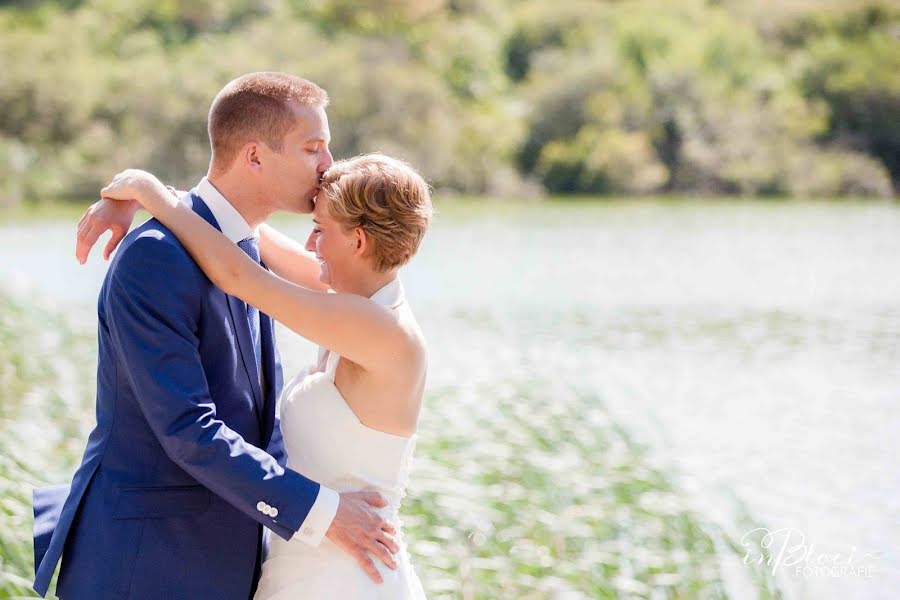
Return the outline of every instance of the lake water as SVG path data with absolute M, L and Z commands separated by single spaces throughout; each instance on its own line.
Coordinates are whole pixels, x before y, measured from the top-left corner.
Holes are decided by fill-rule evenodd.
M 430 388 L 484 390 L 520 374 L 546 381 L 561 381 L 603 399 L 609 411 L 648 447 L 695 506 L 740 538 L 740 507 L 769 530 L 793 529 L 793 543 L 803 534 L 810 564 L 823 561 L 856 567 L 856 571 L 799 573 L 783 561 L 772 565 L 791 599 L 895 599 L 900 580 L 900 207 L 889 204 L 670 202 L 629 202 L 443 207 L 417 259 L 403 274 L 407 292 L 431 345 Z M 36 295 L 89 325 L 95 320 L 95 300 L 107 265 L 96 257 L 84 267 L 73 261 L 74 223 L 47 221 L 0 224 L 0 274 L 4 287 L 21 296 Z M 288 331 L 279 331 L 287 374 L 313 359 L 313 347 Z M 282 217 L 275 223 L 287 233 L 304 238 L 310 229 L 307 217 Z M 745 597 L 740 584 L 742 564 L 731 565 L 734 597 Z

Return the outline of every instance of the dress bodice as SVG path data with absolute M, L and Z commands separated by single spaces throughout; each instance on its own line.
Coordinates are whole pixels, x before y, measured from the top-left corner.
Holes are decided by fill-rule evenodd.
M 389 503 L 390 513 L 396 513 L 405 490 L 417 435 L 401 436 L 371 428 L 361 422 L 335 386 L 335 375 L 340 358 L 338 354 L 329 351 L 324 372 L 301 373 L 284 388 L 281 404 L 281 426 L 288 459 L 288 467 L 339 492 L 366 489 L 380 492 Z
M 255 600 L 294 600 L 298 598 L 353 598 L 359 600 L 424 600 L 425 594 L 409 559 L 399 517 L 400 504 L 405 492 L 417 435 L 401 436 L 374 429 L 362 423 L 335 385 L 335 375 L 341 356 L 328 352 L 323 371 L 302 371 L 285 386 L 280 403 L 282 437 L 288 457 L 288 467 L 338 492 L 367 490 L 378 491 L 389 504 L 378 511 L 397 529 L 396 541 L 401 550 L 395 555 L 399 569 L 391 570 L 375 559 L 375 564 L 384 581 L 375 585 L 350 555 L 326 537 L 316 548 L 296 539 L 287 540 L 269 534 L 268 550 Z M 370 297 L 374 301 L 393 310 L 404 302 L 402 284 L 396 279 Z

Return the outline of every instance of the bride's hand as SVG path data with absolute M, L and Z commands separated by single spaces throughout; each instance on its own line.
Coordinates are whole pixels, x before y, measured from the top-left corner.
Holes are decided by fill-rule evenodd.
M 75 255 L 80 265 L 85 263 L 91 250 L 103 233 L 109 230 L 112 234 L 104 250 L 103 255 L 104 260 L 108 260 L 110 255 L 129 231 L 135 215 L 140 208 L 140 204 L 135 199 L 120 200 L 102 199 L 89 207 L 79 221 L 78 226 Z
M 114 176 L 111 182 L 101 190 L 100 194 L 102 198 L 109 198 L 115 200 L 127 200 L 134 199 L 141 201 L 145 196 L 147 191 L 151 190 L 155 187 L 166 187 L 152 173 L 138 169 L 127 169 Z
M 116 175 L 110 183 L 101 190 L 101 200 L 90 206 L 79 222 L 76 247 L 76 258 L 82 265 L 87 259 L 90 251 L 101 235 L 108 230 L 113 234 L 104 250 L 104 259 L 108 260 L 111 253 L 118 245 L 127 233 L 138 209 L 143 205 L 171 194 L 174 202 L 178 200 L 173 188 L 166 188 L 153 174 L 137 169 L 128 169 Z

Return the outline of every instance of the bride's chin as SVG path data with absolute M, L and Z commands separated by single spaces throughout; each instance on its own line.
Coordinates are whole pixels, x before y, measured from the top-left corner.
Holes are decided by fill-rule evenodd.
M 327 270 L 327 266 L 326 268 L 324 264 L 320 266 L 319 280 L 323 283 L 327 285 L 331 285 L 331 279 L 330 274 Z

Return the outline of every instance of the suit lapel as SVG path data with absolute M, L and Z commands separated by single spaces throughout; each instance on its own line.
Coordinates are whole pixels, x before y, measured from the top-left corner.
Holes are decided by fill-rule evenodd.
M 283 386 L 280 358 L 275 341 L 275 322 L 267 315 L 260 311 L 260 321 L 263 371 L 266 387 L 264 391 L 265 405 L 265 418 L 263 426 L 263 441 L 264 447 L 268 445 L 272 435 L 277 405 L 277 397 Z M 268 269 L 265 264 L 261 263 L 264 268 Z
M 254 349 L 251 338 L 247 316 L 247 306 L 243 301 L 230 295 L 226 295 L 231 313 L 232 322 L 237 339 L 244 366 L 250 381 L 257 409 L 261 413 L 264 407 L 259 382 Z
M 253 345 L 250 334 L 246 305 L 242 300 L 226 294 L 231 315 L 232 325 L 238 344 L 243 364 L 251 386 L 258 417 L 262 415 L 264 408 L 263 398 L 260 388 Z M 197 194 L 192 192 L 191 197 L 195 211 L 217 229 L 221 231 L 218 223 L 207 206 Z

